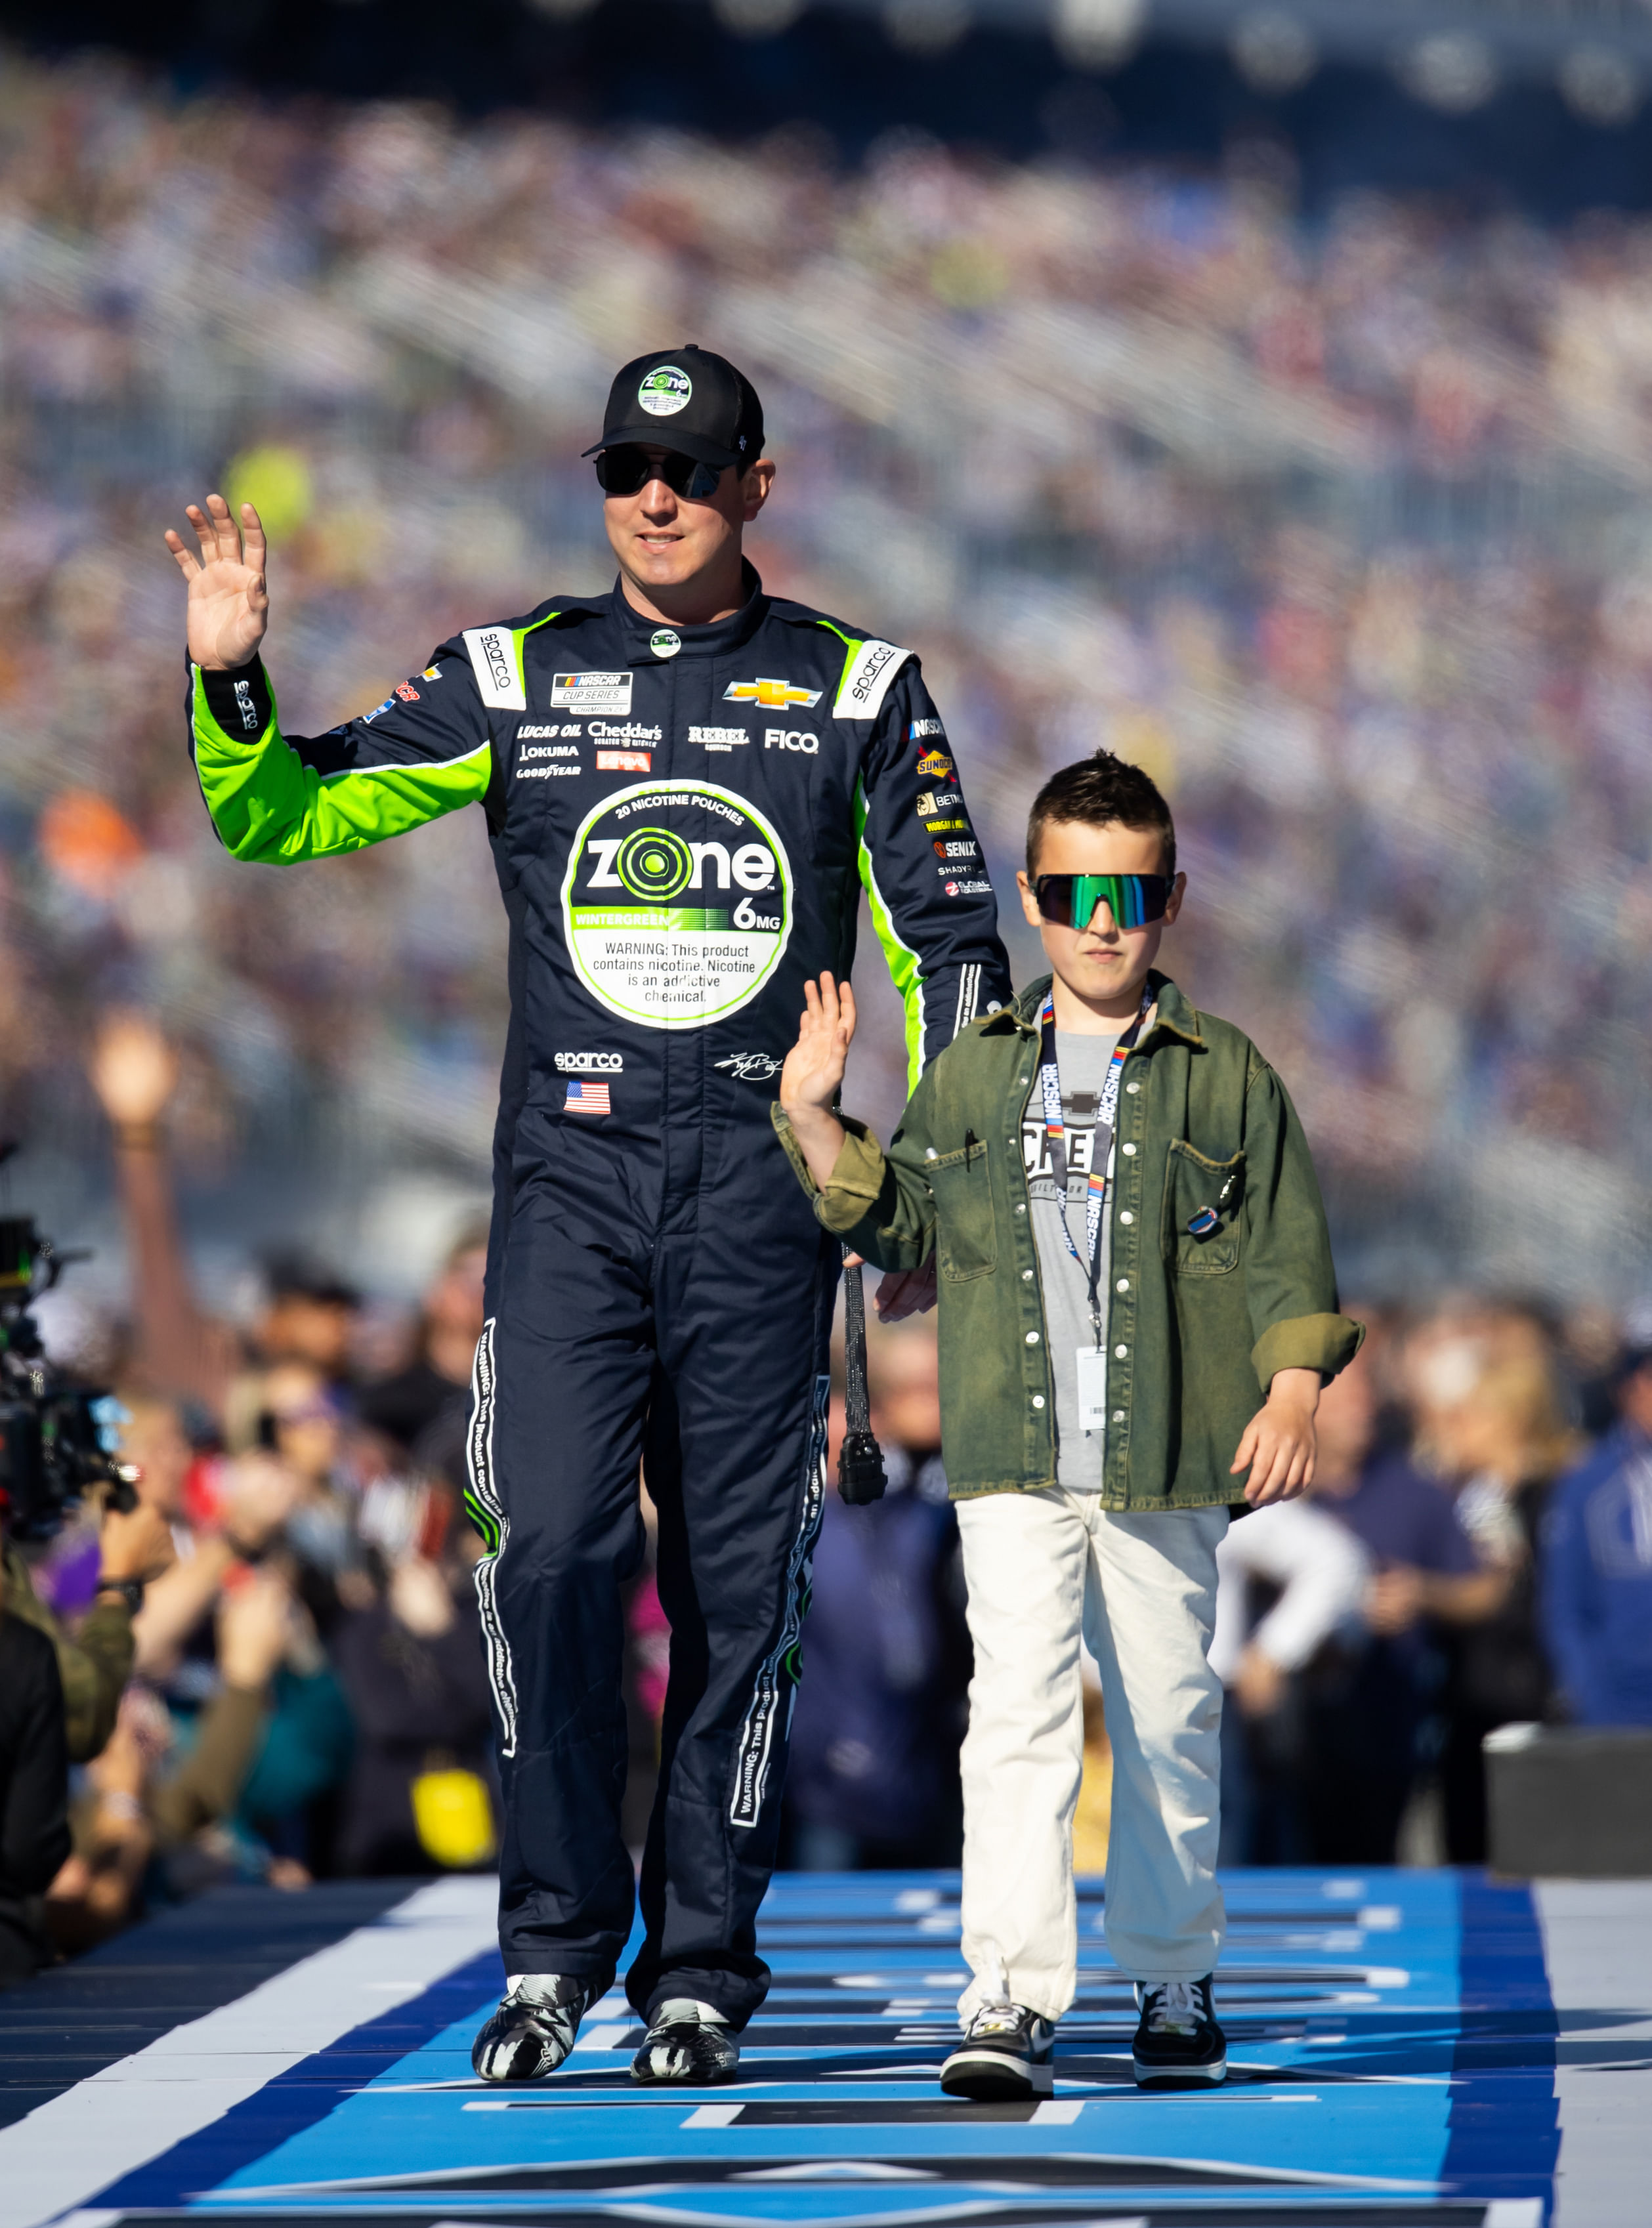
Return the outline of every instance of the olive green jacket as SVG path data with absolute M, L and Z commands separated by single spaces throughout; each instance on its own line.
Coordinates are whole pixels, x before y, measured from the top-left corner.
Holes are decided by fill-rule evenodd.
M 135 1650 L 131 1614 L 124 1604 L 99 1599 L 80 1621 L 72 1637 L 35 1593 L 27 1564 L 14 1542 L 8 1540 L 0 1550 L 0 1607 L 48 1634 L 56 1650 L 65 1701 L 67 1751 L 70 1762 L 81 1763 L 95 1757 L 106 1745 L 113 1728 L 122 1692 L 131 1673 Z
M 1111 1243 L 1108 1329 L 1108 1412 L 1102 1505 L 1128 1511 L 1239 1503 L 1243 1482 L 1229 1469 L 1243 1432 L 1277 1370 L 1308 1367 L 1334 1376 L 1357 1352 L 1364 1329 L 1340 1314 L 1325 1216 L 1306 1141 L 1282 1083 L 1239 1029 L 1194 1008 L 1167 977 L 1152 976 L 1156 1005 L 1124 1066 L 1109 1207 Z M 1006 1007 L 970 1024 L 925 1070 L 885 1154 L 861 1124 L 853 1123 L 824 1192 L 813 1182 L 784 1111 L 775 1104 L 773 1123 L 822 1223 L 879 1267 L 908 1270 L 938 1254 L 940 1384 L 946 1474 L 954 1498 L 1055 1483 L 1054 1390 L 1021 1145 L 1022 1112 L 1037 1082 L 1045 976 Z M 1188 1226 L 1209 1207 L 1217 1225 L 1200 1237 Z

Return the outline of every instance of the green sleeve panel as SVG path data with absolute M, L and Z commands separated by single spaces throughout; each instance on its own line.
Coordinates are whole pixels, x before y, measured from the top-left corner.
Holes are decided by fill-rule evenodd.
M 915 1090 L 925 1065 L 925 1018 L 922 998 L 923 979 L 919 955 L 901 938 L 891 909 L 880 889 L 866 833 L 868 803 L 863 785 L 857 782 L 855 803 L 859 874 L 867 893 L 873 923 L 893 982 L 903 1004 L 904 1032 L 908 1057 L 908 1094 Z
M 267 718 L 253 739 L 232 736 L 215 717 L 208 702 L 203 675 L 197 667 L 193 675 L 192 730 L 196 767 L 205 801 L 224 844 L 238 860 L 283 863 L 344 854 L 408 831 L 486 797 L 492 773 L 493 743 L 488 735 L 459 756 L 390 758 L 373 744 L 366 721 L 350 722 L 340 755 L 355 759 L 330 771 L 311 762 L 281 733 L 272 691 Z

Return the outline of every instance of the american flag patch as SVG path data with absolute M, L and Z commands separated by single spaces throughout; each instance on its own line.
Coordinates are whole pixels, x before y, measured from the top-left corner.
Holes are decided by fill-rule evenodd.
M 592 1082 L 573 1079 L 567 1084 L 564 1111 L 605 1116 L 611 1112 L 609 1085 L 605 1082 Z

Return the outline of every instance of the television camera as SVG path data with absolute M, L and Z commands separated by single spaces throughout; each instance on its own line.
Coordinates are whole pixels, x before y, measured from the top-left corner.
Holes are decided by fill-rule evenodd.
M 6 1528 L 18 1540 L 48 1540 L 87 1494 L 106 1486 L 107 1504 L 126 1511 L 136 1506 L 132 1470 L 116 1458 L 123 1409 L 110 1392 L 70 1381 L 48 1361 L 31 1309 L 39 1295 L 55 1285 L 64 1268 L 86 1253 L 58 1251 L 27 1216 L 0 1218 L 0 1493 L 4 1493 Z

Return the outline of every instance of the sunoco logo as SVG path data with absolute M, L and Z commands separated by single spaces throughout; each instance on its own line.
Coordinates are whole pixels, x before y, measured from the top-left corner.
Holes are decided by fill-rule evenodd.
M 651 415 L 663 417 L 676 414 L 687 406 L 692 396 L 692 384 L 687 374 L 676 366 L 660 366 L 650 372 L 640 384 L 637 395 L 640 406 Z

